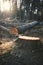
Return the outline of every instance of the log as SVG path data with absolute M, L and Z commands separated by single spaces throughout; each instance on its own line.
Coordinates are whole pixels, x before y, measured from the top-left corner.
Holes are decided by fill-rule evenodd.
M 29 23 L 25 25 L 19 26 L 17 28 L 19 34 L 26 32 L 25 31 L 30 29 L 35 26 L 39 24 L 39 22 L 35 21 L 30 23 Z
M 8 29 L 5 27 L 1 25 L 0 26 L 0 38 L 5 37 L 11 37 L 11 34 L 9 33 L 9 29 Z
M 2 30 L 8 32 L 10 34 L 18 35 L 19 34 L 23 33 L 27 30 L 30 29 L 36 25 L 38 24 L 40 24 L 36 21 L 29 23 L 25 25 L 16 27 L 12 27 L 9 29 L 1 25 L 0 26 L 0 32 Z
M 33 21 L 35 22 L 28 23 L 28 24 L 16 27 L 11 27 L 9 30 L 10 34 L 15 35 L 21 34 L 25 32 L 25 31 L 30 29 L 36 25 L 39 24 L 37 21 Z
M 6 33 L 6 35 L 10 35 L 9 36 L 9 37 L 13 35 L 19 36 L 17 35 L 19 34 L 23 34 L 25 31 L 30 29 L 36 25 L 40 23 L 36 21 L 35 21 L 33 22 L 32 22 L 28 24 L 21 26 L 16 27 L 12 27 L 9 29 L 1 25 L 0 24 L 0 28 L 1 34 L 0 32 L 0 37 L 5 35 Z M 5 34 L 4 34 L 4 33 L 5 33 Z M 8 36 L 7 36 L 7 37 L 8 37 Z
M 5 27 L 1 25 L 0 24 L 0 29 L 3 30 L 9 31 L 10 30 Z

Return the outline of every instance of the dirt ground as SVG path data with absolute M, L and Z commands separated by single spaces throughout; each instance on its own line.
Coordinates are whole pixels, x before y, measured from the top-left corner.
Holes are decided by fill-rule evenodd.
M 7 51 L 7 53 L 4 53 L 4 54 L 0 55 L 0 65 L 43 65 L 43 25 L 40 25 L 40 26 L 35 26 L 34 28 L 31 29 L 31 30 L 28 30 L 23 35 L 32 36 L 33 37 L 35 36 L 35 37 L 39 37 L 40 38 L 40 43 L 42 44 L 38 48 L 35 48 L 34 50 L 31 48 L 31 45 L 30 45 L 30 49 L 28 45 L 25 47 L 26 42 L 25 43 L 22 41 L 18 39 L 18 40 L 16 40 L 16 42 L 13 42 L 14 45 L 16 46 L 12 48 L 9 52 Z M 28 43 L 28 42 L 27 42 Z M 15 44 L 16 44 L 16 45 Z

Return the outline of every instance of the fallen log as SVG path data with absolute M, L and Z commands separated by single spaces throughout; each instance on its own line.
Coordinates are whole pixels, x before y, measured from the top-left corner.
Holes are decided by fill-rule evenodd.
M 23 34 L 25 31 L 30 29 L 35 26 L 39 24 L 39 22 L 35 21 L 34 22 L 28 23 L 28 24 L 16 27 L 11 27 L 9 30 L 10 34 L 16 35 L 21 34 Z
M 0 26 L 0 31 L 3 30 L 9 31 L 10 30 L 5 27 L 1 25 Z
M 25 25 L 19 26 L 17 28 L 19 34 L 26 32 L 25 31 L 30 29 L 35 26 L 39 24 L 39 22 L 35 21 L 30 23 L 29 23 Z
M 12 34 L 14 34 L 16 30 L 16 33 L 18 33 L 22 34 L 21 33 L 25 32 L 25 31 L 30 29 L 36 25 L 40 23 L 36 21 L 33 22 L 29 23 L 28 24 L 16 27 L 12 27 L 9 29 L 1 25 L 0 26 L 1 29 L 6 31 Z M 0 31 L 1 31 L 1 30 L 0 29 Z
M 36 21 L 29 23 L 25 25 L 16 27 L 12 27 L 9 29 L 5 27 L 0 25 L 0 29 L 1 33 L 0 35 L 3 34 L 5 34 L 1 32 L 5 32 L 6 35 L 14 35 L 18 36 L 18 34 L 23 34 L 25 31 L 30 29 L 36 25 L 38 24 L 40 24 Z
M 0 38 L 5 37 L 10 37 L 11 35 L 9 32 L 9 31 L 10 30 L 5 27 L 1 25 L 0 26 Z

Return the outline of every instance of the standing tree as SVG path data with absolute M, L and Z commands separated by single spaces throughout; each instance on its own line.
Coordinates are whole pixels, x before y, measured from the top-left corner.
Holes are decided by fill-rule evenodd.
M 42 16 L 43 12 L 43 0 L 22 0 L 21 9 L 23 5 L 24 4 L 25 4 L 24 7 L 25 7 L 23 11 L 25 12 L 26 9 L 27 15 L 27 19 L 33 20 L 42 21 L 43 19 L 43 14 Z M 24 15 L 26 14 L 22 14 L 22 16 Z M 21 10 L 21 11 L 22 11 L 23 10 Z
M 17 13 L 17 0 L 12 0 L 12 16 L 13 18 L 16 17 Z

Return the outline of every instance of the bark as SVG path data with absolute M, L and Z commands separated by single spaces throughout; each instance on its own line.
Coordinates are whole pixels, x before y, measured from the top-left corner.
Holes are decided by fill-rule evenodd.
M 20 32 L 20 34 L 25 32 L 25 31 L 30 29 L 36 25 L 38 24 L 40 24 L 36 21 L 29 23 L 25 25 L 17 27 L 18 31 L 19 34 Z

